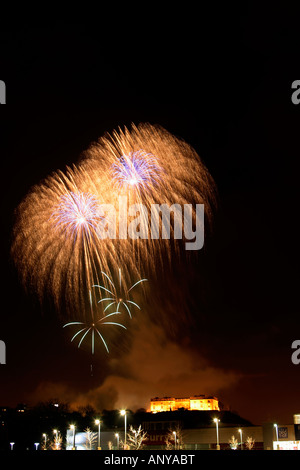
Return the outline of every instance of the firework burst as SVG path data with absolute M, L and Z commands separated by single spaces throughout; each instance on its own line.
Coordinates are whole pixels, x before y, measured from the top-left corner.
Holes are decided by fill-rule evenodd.
M 103 325 L 107 325 L 116 326 L 124 329 L 128 329 L 122 324 L 117 322 L 109 321 L 106 320 L 111 317 L 116 315 L 120 315 L 119 311 L 108 314 L 104 316 L 99 319 L 96 319 L 93 312 L 92 303 L 92 297 L 90 291 L 90 297 L 91 317 L 92 317 L 90 322 L 85 322 L 77 321 L 66 323 L 63 327 L 78 325 L 80 329 L 75 333 L 71 340 L 71 343 L 75 338 L 79 339 L 78 347 L 79 349 L 83 342 L 91 340 L 91 352 L 94 356 L 95 348 L 95 340 L 100 338 L 100 339 L 106 350 L 109 354 L 109 349 L 106 341 L 101 330 Z
M 174 226 L 183 224 L 183 219 L 174 212 L 169 240 L 159 236 L 152 239 L 149 215 L 152 205 L 195 204 L 204 204 L 207 228 L 211 222 L 216 200 L 215 185 L 208 171 L 196 152 L 192 147 L 160 127 L 147 124 L 141 124 L 127 129 L 115 131 L 110 135 L 103 136 L 86 150 L 77 165 L 54 173 L 32 188 L 17 209 L 13 235 L 12 254 L 24 285 L 39 296 L 41 300 L 51 297 L 59 310 L 75 313 L 84 322 L 90 317 L 86 307 L 85 296 L 92 286 L 98 285 L 107 289 L 93 290 L 94 301 L 99 293 L 106 299 L 110 296 L 119 309 L 123 304 L 116 299 L 125 299 L 131 288 L 131 279 L 160 274 L 176 255 L 185 253 L 182 241 L 174 238 Z M 129 229 L 121 234 L 119 226 L 125 227 L 124 219 L 131 217 L 130 208 L 139 203 L 143 208 L 139 223 L 148 233 L 148 239 L 139 233 L 134 237 L 129 236 Z M 104 226 L 109 219 L 107 214 L 97 210 L 102 205 L 114 206 L 119 224 L 114 237 L 99 237 L 99 228 Z M 111 281 L 121 265 L 123 294 L 117 293 L 118 285 L 113 290 Z M 196 219 L 196 213 L 193 207 L 191 213 L 193 224 Z M 128 315 L 133 304 L 126 302 Z M 102 285 L 99 279 L 102 273 L 106 273 Z M 159 224 L 163 222 L 160 217 Z
M 147 281 L 147 279 L 141 279 L 135 282 L 128 290 L 122 281 L 122 276 L 121 269 L 119 269 L 118 287 L 106 273 L 102 272 L 103 276 L 107 279 L 110 285 L 109 289 L 102 285 L 95 285 L 92 287 L 96 287 L 105 292 L 105 294 L 110 296 L 102 298 L 97 303 L 108 302 L 108 303 L 104 309 L 104 313 L 105 312 L 114 306 L 116 306 L 115 313 L 119 313 L 122 306 L 128 314 L 131 319 L 132 317 L 131 311 L 132 305 L 140 310 L 141 310 L 140 306 L 130 298 L 130 292 L 137 286 L 143 282 Z
M 53 299 L 58 311 L 69 314 L 72 312 L 85 318 L 85 294 L 93 284 L 99 283 L 98 275 L 102 270 L 109 273 L 128 258 L 126 252 L 121 250 L 117 241 L 109 239 L 101 239 L 98 235 L 99 224 L 103 224 L 105 220 L 103 216 L 99 214 L 98 208 L 103 201 L 101 193 L 95 185 L 93 180 L 93 176 L 79 166 L 67 169 L 65 173 L 59 171 L 54 173 L 32 189 L 21 203 L 17 209 L 11 251 L 19 271 L 20 277 L 26 289 L 37 294 L 41 301 L 48 298 Z M 131 265 L 130 260 L 126 264 L 130 270 Z
M 99 224 L 105 222 L 105 217 L 100 215 L 100 209 L 98 200 L 94 195 L 86 193 L 78 193 L 70 192 L 61 196 L 59 203 L 52 214 L 53 222 L 58 229 L 62 229 L 65 233 L 65 235 L 73 237 L 75 242 L 77 236 L 83 240 L 91 240 L 95 237 L 97 237 L 97 232 L 99 229 Z
M 112 164 L 112 178 L 119 191 L 125 190 L 125 192 L 131 189 L 137 191 L 146 192 L 151 191 L 151 189 L 158 185 L 161 178 L 161 168 L 156 158 L 151 154 L 140 149 L 137 151 L 131 152 L 127 155 L 123 155 L 120 157 L 118 162 Z
M 90 172 L 97 174 L 101 171 L 102 176 L 101 187 L 107 196 L 107 201 L 118 209 L 118 220 L 122 221 L 127 218 L 133 206 L 140 206 L 140 234 L 127 242 L 125 249 L 130 250 L 132 262 L 144 272 L 153 272 L 163 268 L 167 260 L 171 261 L 173 255 L 186 255 L 182 241 L 174 238 L 175 228 L 181 226 L 184 234 L 184 219 L 179 211 L 171 215 L 172 220 L 169 239 L 163 239 L 162 235 L 155 238 L 144 235 L 151 233 L 151 208 L 155 205 L 159 206 L 164 204 L 170 207 L 177 204 L 181 206 L 190 205 L 192 225 L 195 226 L 197 215 L 195 208 L 195 204 L 203 204 L 205 208 L 205 226 L 210 229 L 216 202 L 216 191 L 214 181 L 196 151 L 187 143 L 171 134 L 160 126 L 147 124 L 139 124 L 138 126 L 132 125 L 131 129 L 118 130 L 104 136 L 90 146 L 83 156 L 82 165 Z M 159 214 L 158 229 L 161 235 L 163 222 L 161 213 Z M 122 239 L 124 235 L 117 232 L 117 238 Z M 120 204 L 120 196 L 124 197 Z

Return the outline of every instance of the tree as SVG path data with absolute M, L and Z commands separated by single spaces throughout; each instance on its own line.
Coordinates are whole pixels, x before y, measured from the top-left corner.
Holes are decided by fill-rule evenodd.
M 108 444 L 108 450 L 113 450 L 113 442 L 112 441 L 108 441 L 107 446 Z
M 255 443 L 255 439 L 254 439 L 251 437 L 247 437 L 246 444 L 246 448 L 249 450 L 253 449 Z
M 88 450 L 92 450 L 97 439 L 97 433 L 91 431 L 91 430 L 88 426 L 85 430 L 85 448 Z
M 142 449 L 144 441 L 147 439 L 147 432 L 143 431 L 140 424 L 138 428 L 139 429 L 134 429 L 131 425 L 129 431 L 127 434 L 127 442 L 129 446 L 130 449 L 134 450 L 138 450 Z
M 184 447 L 183 436 L 183 432 L 181 426 L 177 424 L 174 428 L 170 428 L 165 438 L 165 441 L 166 449 L 169 450 L 175 449 L 176 450 L 185 448 Z
M 63 441 L 61 433 L 58 431 L 57 430 L 54 434 L 53 440 L 50 443 L 50 449 L 55 450 L 62 450 L 62 443 Z
M 230 448 L 233 450 L 236 450 L 238 446 L 238 440 L 234 437 L 236 436 L 232 436 L 230 440 L 229 441 Z

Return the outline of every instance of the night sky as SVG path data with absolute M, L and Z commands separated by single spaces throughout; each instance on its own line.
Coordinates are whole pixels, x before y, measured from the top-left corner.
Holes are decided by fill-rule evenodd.
M 218 397 L 224 405 L 256 424 L 269 420 L 284 424 L 292 423 L 294 413 L 300 413 L 300 367 L 291 362 L 291 343 L 300 337 L 299 300 L 299 155 L 300 107 L 291 102 L 291 83 L 300 78 L 299 55 L 300 48 L 295 19 L 282 12 L 249 8 L 234 14 L 230 10 L 209 12 L 153 11 L 153 15 L 139 12 L 140 18 L 127 20 L 111 11 L 87 20 L 59 20 L 43 25 L 16 22 L 1 31 L 1 49 L 0 78 L 7 83 L 7 106 L 1 106 L 1 268 L 2 274 L 0 339 L 6 342 L 7 364 L 0 366 L 0 406 L 15 406 L 23 401 L 31 405 L 54 397 L 77 407 L 89 403 L 98 408 L 147 408 L 152 396 L 185 396 L 207 393 Z M 207 233 L 204 247 L 191 263 L 183 262 L 173 272 L 174 283 L 187 289 L 190 319 L 181 324 L 176 297 L 169 299 L 173 330 L 160 322 L 160 315 L 138 315 L 124 345 L 107 356 L 103 350 L 93 360 L 93 377 L 90 372 L 91 354 L 71 344 L 62 327 L 63 321 L 50 306 L 41 309 L 36 297 L 25 294 L 9 255 L 14 210 L 31 187 L 53 171 L 75 163 L 92 141 L 120 126 L 130 126 L 131 122 L 159 124 L 193 146 L 208 168 L 218 187 L 218 208 L 211 233 Z

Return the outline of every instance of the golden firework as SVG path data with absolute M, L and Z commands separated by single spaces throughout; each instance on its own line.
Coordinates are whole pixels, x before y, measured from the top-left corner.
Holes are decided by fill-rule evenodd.
M 132 285 L 132 279 L 153 275 L 172 259 L 172 254 L 185 253 L 183 239 L 190 239 L 186 234 L 185 221 L 189 215 L 191 226 L 197 224 L 197 211 L 194 205 L 204 205 L 206 221 L 210 223 L 216 200 L 215 184 L 207 169 L 193 148 L 161 127 L 148 124 L 141 124 L 127 129 L 115 131 L 102 137 L 85 151 L 78 164 L 54 173 L 32 188 L 17 209 L 13 235 L 12 254 L 24 285 L 38 294 L 40 300 L 49 294 L 54 300 L 56 307 L 74 311 L 85 317 L 86 301 L 91 286 L 99 284 L 102 271 L 113 279 L 122 268 L 124 287 Z M 190 212 L 169 211 L 169 228 L 164 226 L 165 221 L 160 211 L 156 212 L 156 225 L 153 227 L 153 207 L 160 209 L 163 205 L 168 208 L 186 206 Z

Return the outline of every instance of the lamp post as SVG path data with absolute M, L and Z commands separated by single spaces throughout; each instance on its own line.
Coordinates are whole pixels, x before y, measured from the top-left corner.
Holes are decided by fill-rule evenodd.
M 117 448 L 119 451 L 119 434 L 117 433 L 116 432 L 115 436 L 117 440 Z
M 214 418 L 214 421 L 216 425 L 216 430 L 217 442 L 216 449 L 219 450 L 220 450 L 219 440 L 219 436 L 218 423 L 221 421 L 218 418 Z
M 127 426 L 127 419 L 126 410 L 122 409 L 124 410 L 120 410 L 122 411 L 120 412 L 123 417 L 124 415 L 124 425 L 125 435 L 124 444 L 124 448 L 126 448 L 126 442 Z
M 278 440 L 279 442 L 278 433 L 278 426 L 275 422 L 274 426 L 276 431 L 277 449 L 279 448 Z
M 44 450 L 48 449 L 47 448 L 46 446 L 47 444 L 47 437 L 46 433 L 43 433 L 44 441 Z
M 240 440 L 241 450 L 243 450 L 242 434 L 242 429 L 237 430 L 239 431 L 240 435 Z
M 173 431 L 174 439 L 174 448 L 176 451 L 177 441 L 177 436 L 175 431 Z
M 55 435 L 55 445 L 57 451 L 59 446 L 58 437 L 58 430 L 56 429 L 54 429 L 53 432 Z
M 98 450 L 101 450 L 101 427 L 100 429 L 101 421 L 98 419 L 96 419 L 95 422 L 96 425 L 98 425 Z
M 72 428 L 73 432 L 73 439 L 72 450 L 76 450 L 75 443 L 75 425 L 72 424 L 70 427 L 71 430 Z

